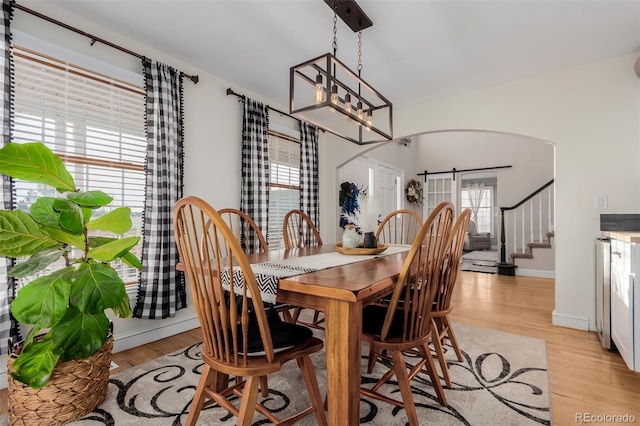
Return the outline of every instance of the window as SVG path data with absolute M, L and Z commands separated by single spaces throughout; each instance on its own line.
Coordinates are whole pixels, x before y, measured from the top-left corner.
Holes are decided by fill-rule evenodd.
M 493 234 L 493 225 L 492 221 L 493 217 L 493 208 L 494 186 L 484 186 L 482 197 L 477 213 L 477 218 L 476 223 L 478 232 L 488 232 Z M 469 193 L 464 186 L 461 190 L 461 208 L 471 208 L 471 205 L 469 197 Z
M 269 201 L 268 228 L 266 236 L 270 250 L 276 250 L 284 247 L 282 231 L 284 217 L 288 211 L 300 208 L 300 141 L 290 136 L 270 130 L 269 135 L 270 186 Z
M 39 141 L 44 143 L 61 157 L 80 190 L 101 190 L 114 198 L 108 210 L 104 208 L 94 211 L 93 217 L 98 217 L 117 207 L 126 206 L 131 207 L 133 227 L 126 235 L 142 235 L 142 213 L 144 204 L 146 143 L 145 128 L 145 92 L 142 86 L 123 81 L 102 73 L 39 52 L 35 50 L 13 45 L 15 90 L 14 117 L 12 140 L 17 143 Z M 43 196 L 60 196 L 55 191 L 40 185 L 16 181 L 14 200 L 17 208 L 27 210 L 36 197 Z M 137 270 L 118 262 L 113 265 L 126 283 L 137 282 Z M 135 255 L 140 256 L 141 244 L 137 244 Z

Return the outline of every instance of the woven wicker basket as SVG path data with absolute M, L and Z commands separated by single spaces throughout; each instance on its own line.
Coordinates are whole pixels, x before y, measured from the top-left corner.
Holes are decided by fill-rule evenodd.
M 103 402 L 107 393 L 109 377 L 109 370 L 112 356 L 113 336 L 110 334 L 101 350 L 88 358 L 68 361 L 57 364 L 47 385 L 40 389 L 31 388 L 13 379 L 8 373 L 9 409 L 9 420 L 11 425 L 63 425 L 86 415 Z M 9 370 L 21 348 L 20 346 L 13 351 L 13 355 L 7 357 Z

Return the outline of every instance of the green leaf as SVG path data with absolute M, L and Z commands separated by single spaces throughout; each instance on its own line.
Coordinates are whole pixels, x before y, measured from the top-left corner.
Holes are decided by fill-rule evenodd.
M 132 312 L 130 306 L 130 300 L 128 295 L 125 290 L 124 298 L 123 296 L 121 303 L 117 306 L 113 308 L 113 310 L 117 317 L 122 318 L 127 318 L 131 316 Z
M 47 227 L 42 227 L 41 230 L 42 232 L 51 238 L 61 243 L 67 244 L 78 248 L 84 251 L 85 247 L 84 237 L 82 236 L 69 234 L 69 233 L 64 231 L 64 230 Z
M 130 216 L 132 210 L 128 207 L 121 207 L 93 220 L 86 225 L 88 229 L 97 229 L 112 232 L 116 234 L 123 234 L 131 229 L 132 223 Z
M 102 312 L 96 314 L 84 313 L 74 306 L 70 306 L 65 316 L 62 320 L 51 332 L 54 343 L 54 350 L 61 348 L 65 351 L 61 355 L 62 360 L 66 361 L 79 358 L 87 358 L 102 348 L 107 337 L 110 324 L 108 317 Z
M 73 178 L 67 170 L 60 158 L 53 153 L 48 147 L 39 142 L 21 144 L 15 143 L 7 143 L 0 151 L 0 172 L 6 175 L 14 178 L 31 182 L 45 184 L 54 187 L 60 192 L 76 192 L 76 187 Z
M 11 374 L 13 378 L 33 388 L 38 389 L 46 385 L 55 367 L 62 352 L 60 349 L 54 349 L 53 341 L 48 337 L 25 347 L 12 366 L 12 370 Z
M 40 251 L 32 256 L 26 261 L 19 264 L 11 268 L 7 275 L 14 277 L 21 278 L 32 275 L 43 270 L 52 263 L 58 260 L 66 251 L 64 248 L 54 247 Z
M 142 270 L 142 265 L 140 260 L 133 254 L 129 252 L 122 255 L 120 259 L 126 264 L 133 267 L 137 268 L 138 270 Z
M 67 198 L 77 204 L 83 207 L 95 208 L 107 205 L 114 199 L 103 191 L 95 190 L 94 191 L 78 192 L 71 193 L 67 195 Z
M 56 228 L 60 228 L 59 219 L 59 212 L 55 211 L 53 206 L 55 198 L 49 197 L 40 197 L 31 205 L 30 210 L 31 217 L 38 223 L 41 225 Z
M 88 238 L 89 242 L 89 247 L 93 248 L 101 246 L 109 242 L 118 240 L 114 237 L 94 236 L 93 236 Z
M 53 208 L 59 212 L 59 223 L 61 228 L 76 235 L 83 234 L 84 228 L 84 218 L 81 207 L 71 201 L 63 199 L 54 199 Z
M 71 294 L 70 298 L 71 304 L 75 306 L 81 311 L 85 313 L 97 314 L 108 308 L 114 308 L 120 305 L 122 300 L 126 293 L 124 283 L 115 270 L 110 266 L 106 264 L 96 263 L 82 263 L 79 268 L 71 288 Z
M 140 237 L 127 237 L 110 242 L 95 248 L 90 249 L 88 253 L 88 257 L 103 262 L 109 262 L 124 255 L 140 241 Z
M 0 255 L 14 258 L 33 255 L 43 249 L 57 245 L 59 243 L 50 237 L 42 233 L 39 226 L 29 215 L 24 212 L 19 210 L 9 211 L 0 210 Z
M 72 278 L 76 268 L 70 266 L 34 280 L 19 290 L 17 296 L 11 304 L 11 311 L 17 321 L 26 324 L 36 324 L 41 328 L 47 328 L 56 325 L 63 317 L 67 309 L 72 286 Z
M 93 212 L 91 208 L 83 207 L 82 208 L 84 222 L 87 223 L 91 220 L 92 215 L 92 211 Z

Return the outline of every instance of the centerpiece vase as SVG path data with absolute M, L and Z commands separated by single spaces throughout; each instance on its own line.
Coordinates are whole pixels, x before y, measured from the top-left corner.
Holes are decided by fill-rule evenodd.
M 377 248 L 377 240 L 374 232 L 365 232 L 364 235 L 364 248 Z

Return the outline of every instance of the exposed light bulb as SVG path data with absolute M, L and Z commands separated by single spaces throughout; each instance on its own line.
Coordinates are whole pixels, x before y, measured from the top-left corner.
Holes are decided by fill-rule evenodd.
M 366 122 L 367 122 L 366 130 L 369 131 L 370 131 L 373 123 L 372 112 L 370 109 L 367 114 L 367 118 Z
M 363 120 L 363 115 L 362 102 L 360 101 L 358 101 L 357 106 L 357 111 L 356 109 L 357 116 L 359 120 Z
M 344 117 L 347 121 L 350 118 L 349 115 L 352 112 L 351 97 L 349 93 L 345 94 L 344 108 L 347 114 L 344 115 Z
M 333 85 L 331 91 L 331 96 L 330 98 L 331 104 L 336 105 L 338 104 L 338 89 L 336 85 Z M 335 109 L 331 107 L 330 109 L 331 111 L 335 111 Z
M 315 103 L 318 104 L 322 103 L 324 100 L 324 96 L 323 79 L 321 74 L 318 74 L 316 78 L 315 91 Z

